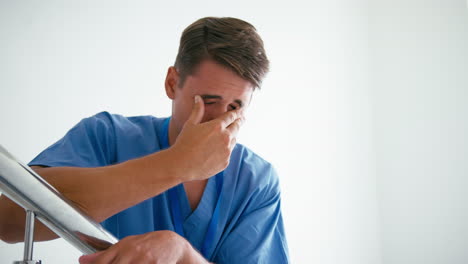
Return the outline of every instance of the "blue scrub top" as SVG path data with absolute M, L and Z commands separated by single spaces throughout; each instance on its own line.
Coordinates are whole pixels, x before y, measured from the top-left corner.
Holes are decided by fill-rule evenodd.
M 288 252 L 281 213 L 280 191 L 277 174 L 270 164 L 242 145 L 238 143 L 232 152 L 229 165 L 225 170 L 218 224 L 213 242 L 207 249 L 207 260 L 217 263 L 289 263 Z M 94 116 L 84 119 L 75 126 L 61 139 L 38 155 L 29 165 L 47 166 L 98 167 L 119 163 L 151 154 L 161 149 L 161 143 L 158 135 L 162 133 L 164 119 L 150 116 L 126 117 L 102 112 Z M 175 230 L 172 218 L 168 190 L 125 210 L 105 220 L 102 225 L 120 239 L 130 235 L 135 235 L 160 230 Z M 195 211 L 191 210 L 183 185 L 175 186 L 179 199 L 185 237 L 196 249 L 200 251 L 212 215 L 216 204 L 217 194 L 215 178 L 211 177 L 208 181 L 200 202 Z

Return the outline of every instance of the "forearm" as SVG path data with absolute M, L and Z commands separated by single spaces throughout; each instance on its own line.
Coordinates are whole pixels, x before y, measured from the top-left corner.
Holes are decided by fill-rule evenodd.
M 3 194 L 0 198 L 0 239 L 8 243 L 15 243 L 24 241 L 24 234 L 26 217 L 25 210 L 9 199 L 5 196 Z M 51 231 L 39 221 L 36 219 L 35 223 L 34 234 L 34 240 L 39 241 L 49 240 L 54 239 L 58 237 L 55 233 Z
M 157 195 L 181 182 L 183 172 L 178 170 L 174 163 L 178 160 L 171 151 L 163 151 L 116 165 L 94 168 L 62 167 L 53 167 L 47 168 L 33 167 L 36 172 L 78 207 L 95 220 L 100 222 L 117 213 L 140 202 Z M 24 210 L 2 195 L 0 199 L 0 239 L 11 243 L 23 241 L 24 237 L 24 231 L 25 215 Z M 56 238 L 55 234 L 39 223 L 36 227 L 35 234 L 35 240 L 48 240 Z
M 182 182 L 181 173 L 174 168 L 177 161 L 168 151 L 162 151 L 147 156 L 122 163 L 105 167 L 91 168 L 61 167 L 37 169 L 38 173 L 54 186 L 65 196 L 96 221 L 100 222 L 115 214 L 147 199 L 153 197 Z

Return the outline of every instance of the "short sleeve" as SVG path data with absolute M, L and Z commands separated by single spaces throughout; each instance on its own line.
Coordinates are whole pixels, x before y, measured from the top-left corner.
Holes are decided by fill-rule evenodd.
M 273 168 L 270 168 L 270 175 L 263 175 L 273 180 L 264 188 L 251 196 L 248 206 L 236 225 L 222 244 L 218 253 L 213 262 L 222 264 L 229 263 L 266 263 L 270 264 L 277 263 L 289 263 L 288 251 L 281 211 L 281 204 L 280 193 L 277 175 Z
M 66 166 L 77 167 L 96 167 L 109 165 L 115 162 L 115 133 L 113 127 L 112 116 L 106 112 L 102 112 L 91 117 L 83 119 L 70 130 L 67 133 L 64 137 L 46 149 L 42 152 L 27 165 L 31 166 L 36 165 L 50 167 Z

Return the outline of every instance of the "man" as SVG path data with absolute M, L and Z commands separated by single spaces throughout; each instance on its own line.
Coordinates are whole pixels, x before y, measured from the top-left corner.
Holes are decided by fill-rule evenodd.
M 171 118 L 157 118 L 149 116 L 124 117 L 103 112 L 83 120 L 68 132 L 66 136 L 40 154 L 29 165 L 93 218 L 100 222 L 121 241 L 107 250 L 81 258 L 80 263 L 204 263 L 211 261 L 217 263 L 288 263 L 288 255 L 281 214 L 278 178 L 272 166 L 244 146 L 236 143 L 235 138 L 243 119 L 242 112 L 249 104 L 255 88 L 259 88 L 269 66 L 261 39 L 252 25 L 239 19 L 207 17 L 196 21 L 183 32 L 175 65 L 169 68 L 165 82 L 166 95 L 173 101 Z M 0 233 L 2 239 L 12 242 L 20 240 L 23 212 L 4 197 L 0 202 Z M 52 239 L 56 236 L 39 224 L 36 230 L 38 240 Z

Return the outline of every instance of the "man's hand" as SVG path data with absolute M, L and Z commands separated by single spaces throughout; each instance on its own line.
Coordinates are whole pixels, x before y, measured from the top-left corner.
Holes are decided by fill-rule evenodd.
M 103 264 L 150 263 L 207 263 L 207 261 L 193 249 L 189 242 L 177 234 L 171 231 L 156 231 L 140 235 L 130 236 L 123 239 L 108 249 L 97 253 L 80 257 L 79 264 Z
M 236 144 L 236 138 L 240 127 L 244 120 L 241 110 L 226 112 L 218 118 L 207 122 L 201 123 L 204 113 L 204 104 L 201 98 L 197 94 L 192 112 L 189 118 L 186 122 L 175 143 L 171 149 L 177 158 L 181 160 L 181 163 L 176 165 L 185 171 L 183 181 L 200 180 L 210 177 L 223 170 L 228 166 L 231 153 Z

